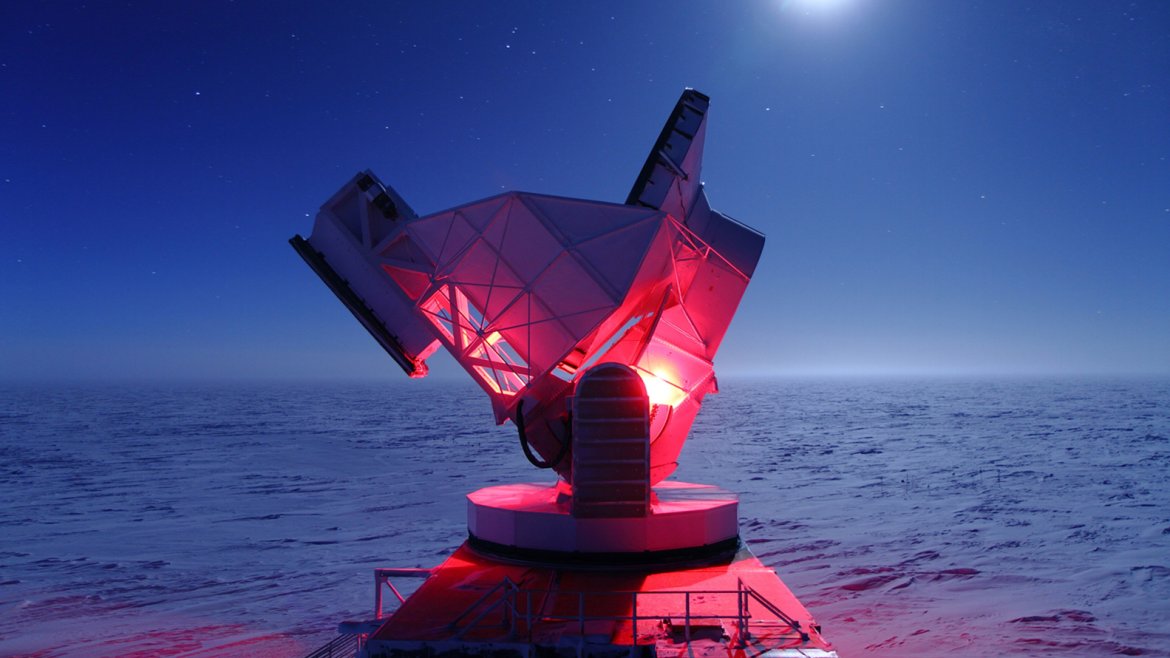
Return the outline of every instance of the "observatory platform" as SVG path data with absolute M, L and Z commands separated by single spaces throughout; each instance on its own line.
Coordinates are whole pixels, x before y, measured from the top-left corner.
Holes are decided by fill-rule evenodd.
M 737 497 L 720 487 L 669 480 L 705 395 L 719 392 L 712 362 L 763 250 L 764 236 L 710 207 L 699 178 L 709 99 L 686 89 L 672 112 L 623 204 L 511 192 L 422 217 L 370 172 L 360 173 L 322 206 L 309 239 L 296 236 L 289 242 L 408 376 L 426 376 L 426 358 L 445 347 L 488 396 L 497 423 L 514 423 L 522 452 L 533 466 L 557 473 L 556 484 L 506 484 L 468 493 L 468 539 L 449 559 L 433 569 L 375 569 L 375 619 L 342 624 L 342 637 L 312 655 L 321 658 L 356 647 L 358 658 L 460 656 L 699 656 L 836 657 L 813 618 L 774 572 L 761 564 L 739 540 Z M 407 599 L 392 581 L 407 576 L 426 578 Z M 381 604 L 388 590 L 401 604 L 387 617 Z
M 759 562 L 746 548 L 733 548 L 714 559 L 648 568 L 620 564 L 562 565 L 509 561 L 488 556 L 466 544 L 427 575 L 423 584 L 367 637 L 361 654 L 366 657 L 463 655 L 526 656 L 749 656 L 825 658 L 836 656 L 811 616 L 774 572 Z M 376 572 L 379 589 L 392 583 L 394 569 Z
M 560 554 L 565 556 L 616 553 L 653 554 L 676 551 L 700 552 L 709 547 L 719 547 L 738 539 L 737 497 L 727 490 L 711 485 L 700 485 L 666 480 L 652 489 L 649 515 L 642 517 L 582 517 L 571 515 L 570 496 L 563 486 L 540 484 L 508 484 L 481 489 L 468 495 L 468 531 L 478 545 L 499 547 L 498 551 L 518 555 Z

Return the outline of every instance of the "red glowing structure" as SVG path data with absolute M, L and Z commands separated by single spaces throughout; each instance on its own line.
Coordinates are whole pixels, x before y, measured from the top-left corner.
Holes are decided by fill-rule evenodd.
M 605 653 L 600 647 L 645 648 L 648 621 L 679 616 L 691 643 L 690 584 L 722 583 L 728 601 L 734 584 L 736 612 L 708 618 L 736 620 L 736 649 L 748 647 L 748 604 L 754 595 L 774 623 L 770 650 L 802 650 L 801 655 L 833 655 L 806 612 L 776 576 L 739 545 L 736 496 L 717 487 L 664 481 L 672 472 L 704 396 L 717 390 L 712 362 L 762 252 L 761 234 L 710 208 L 699 177 L 709 98 L 687 89 L 677 103 L 623 205 L 511 191 L 420 218 L 397 193 L 368 172 L 359 174 L 322 207 L 309 240 L 294 236 L 292 245 L 404 370 L 414 378 L 427 374 L 426 359 L 442 345 L 489 395 L 497 423 L 515 422 L 525 454 L 535 466 L 555 469 L 562 479 L 559 485 L 514 484 L 486 488 L 468 495 L 469 543 L 435 571 L 415 596 L 370 634 L 364 655 L 455 650 L 464 654 L 509 650 L 528 655 L 562 646 L 544 635 L 552 618 L 564 622 L 546 588 L 540 610 L 516 583 L 524 579 L 557 582 L 581 569 L 620 568 L 627 578 L 579 591 L 577 653 Z M 636 596 L 686 594 L 685 614 L 660 605 L 639 619 Z M 587 639 L 586 619 L 615 622 L 606 640 Z M 484 634 L 478 622 L 490 613 L 502 616 L 502 635 Z M 465 587 L 482 594 L 465 612 L 457 603 Z M 646 590 L 652 573 L 664 591 Z M 476 608 L 476 625 L 459 626 Z M 688 575 L 696 565 L 711 571 Z
M 699 178 L 708 99 L 692 90 L 683 95 L 624 205 L 516 192 L 510 192 L 419 218 L 393 190 L 384 186 L 369 172 L 358 175 L 323 207 L 308 242 L 294 238 L 296 246 L 412 378 L 426 375 L 425 359 L 442 344 L 489 395 L 498 424 L 516 417 L 521 408 L 530 445 L 570 482 L 571 462 L 565 458 L 566 399 L 583 370 L 596 363 L 613 362 L 629 365 L 644 379 L 651 403 L 651 479 L 654 484 L 670 474 L 704 396 L 716 388 L 712 361 L 762 251 L 763 236 L 709 207 Z

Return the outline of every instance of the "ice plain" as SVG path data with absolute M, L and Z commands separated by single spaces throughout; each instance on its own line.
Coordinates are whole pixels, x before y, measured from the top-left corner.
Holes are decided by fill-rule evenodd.
M 548 479 L 525 462 L 510 426 L 493 427 L 486 399 L 470 384 L 425 381 L 357 384 L 5 385 L 0 396 L 0 656 L 301 655 L 331 638 L 337 621 L 369 617 L 374 566 L 433 566 L 465 537 L 464 494 L 485 484 Z M 1163 379 L 724 380 L 721 393 L 708 398 L 681 458 L 678 479 L 713 483 L 741 493 L 741 536 L 797 593 L 843 656 L 1060 656 L 1115 655 L 1170 656 L 1170 381 Z

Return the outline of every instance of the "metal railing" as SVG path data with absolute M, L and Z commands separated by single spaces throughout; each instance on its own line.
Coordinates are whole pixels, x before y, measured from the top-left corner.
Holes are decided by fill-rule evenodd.
M 433 569 L 417 568 L 374 568 L 375 599 L 374 610 L 376 619 L 383 619 L 383 585 L 387 586 L 397 599 L 399 604 L 404 603 L 405 599 L 389 578 L 394 577 L 427 578 L 433 573 Z
M 507 578 L 487 591 L 449 625 L 457 638 L 462 638 L 471 630 L 485 627 L 480 625 L 488 615 L 495 611 L 501 611 L 501 623 L 491 626 L 506 632 L 508 638 L 532 642 L 534 629 L 541 624 L 573 623 L 579 635 L 585 638 L 587 623 L 596 621 L 629 622 L 633 647 L 640 646 L 638 627 L 640 621 L 660 621 L 661 614 L 639 616 L 639 600 L 648 597 L 682 597 L 683 639 L 689 644 L 692 640 L 692 629 L 702 621 L 733 621 L 735 630 L 732 645 L 741 649 L 751 637 L 752 612 L 750 602 L 755 601 L 786 629 L 778 634 L 805 643 L 811 638 L 798 622 L 756 590 L 737 579 L 736 590 L 669 590 L 600 592 L 588 591 L 552 591 L 521 588 Z M 587 602 L 613 597 L 628 598 L 630 613 L 618 615 L 589 614 Z M 692 608 L 692 602 L 699 596 L 735 596 L 735 609 L 707 611 L 698 615 Z M 533 602 L 534 596 L 544 596 L 539 607 L 544 608 L 549 597 L 577 597 L 576 612 L 572 614 L 538 611 Z M 756 624 L 764 621 L 756 617 Z M 710 607 L 709 601 L 702 607 Z
M 353 658 L 361 647 L 363 636 L 348 634 L 339 636 L 306 656 L 304 658 Z
M 507 577 L 485 592 L 448 625 L 455 638 L 462 638 L 475 629 L 496 629 L 510 639 L 532 642 L 534 630 L 541 624 L 573 624 L 582 640 L 586 635 L 587 623 L 595 622 L 629 623 L 633 649 L 639 646 L 638 622 L 661 621 L 662 614 L 639 615 L 640 599 L 644 610 L 647 597 L 681 597 L 680 607 L 667 618 L 674 620 L 681 611 L 683 639 L 689 645 L 697 622 L 732 622 L 735 633 L 731 639 L 733 648 L 743 648 L 752 636 L 751 624 L 765 624 L 764 618 L 752 615 L 753 602 L 770 615 L 769 620 L 783 626 L 777 636 L 806 643 L 811 638 L 799 621 L 793 618 L 759 592 L 738 579 L 734 590 L 693 590 L 603 591 L 551 590 L 523 588 Z M 383 619 L 383 588 L 388 588 L 401 605 L 406 599 L 390 579 L 395 577 L 426 578 L 433 573 L 432 569 L 408 568 L 375 568 L 375 619 Z M 609 615 L 587 613 L 591 605 L 608 598 L 611 603 L 614 598 L 629 600 L 629 614 Z M 575 613 L 556 613 L 543 611 L 553 595 L 559 599 L 576 598 Z M 734 597 L 734 608 L 711 610 L 710 597 Z M 499 623 L 484 624 L 488 616 L 499 612 Z M 695 604 L 700 601 L 700 612 L 695 611 Z M 540 598 L 539 605 L 534 605 L 534 598 Z M 705 602 L 695 597 L 708 597 Z M 334 654 L 319 654 L 323 657 Z
M 400 604 L 405 602 L 405 598 L 390 580 L 391 577 L 425 578 L 430 576 L 433 570 L 413 568 L 376 568 L 374 572 L 375 584 L 375 620 L 383 619 L 383 585 L 387 586 L 397 599 Z M 369 634 L 363 632 L 341 632 L 343 633 L 303 658 L 353 658 L 364 645 Z M 353 623 L 357 627 L 365 626 L 365 623 Z
M 469 631 L 477 627 L 480 622 L 489 614 L 495 610 L 502 608 L 503 612 L 501 628 L 507 630 L 509 637 L 514 637 L 515 633 L 516 608 L 515 601 L 521 590 L 510 578 L 505 577 L 500 583 L 486 592 L 476 601 L 450 623 L 450 627 L 455 631 L 455 637 L 461 638 Z M 502 594 L 493 602 L 488 603 L 496 593 Z M 460 628 L 461 623 L 467 618 L 471 619 Z

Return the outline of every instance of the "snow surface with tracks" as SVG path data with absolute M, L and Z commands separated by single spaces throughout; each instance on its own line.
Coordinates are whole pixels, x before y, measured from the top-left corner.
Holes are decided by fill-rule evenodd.
M 337 621 L 370 616 L 373 566 L 433 566 L 465 538 L 465 493 L 487 484 L 548 479 L 525 463 L 511 426 L 493 427 L 486 399 L 471 385 L 424 381 L 387 384 L 47 385 L 0 387 L 0 656 L 300 655 L 332 638 Z M 1170 381 L 1153 379 L 1020 379 L 1012 380 L 729 380 L 706 403 L 683 453 L 677 479 L 718 484 L 741 494 L 741 536 L 765 563 L 775 568 L 820 622 L 843 656 L 1122 655 L 1170 656 Z

